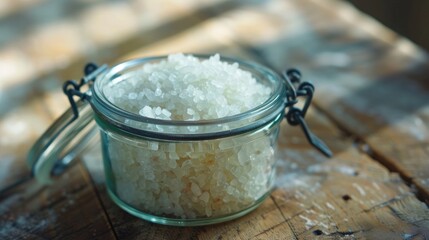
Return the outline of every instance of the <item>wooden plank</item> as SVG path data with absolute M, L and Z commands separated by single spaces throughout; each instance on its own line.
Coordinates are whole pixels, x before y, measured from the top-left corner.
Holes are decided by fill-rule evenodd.
M 398 172 L 418 188 L 423 198 L 429 203 L 429 172 L 426 161 L 429 156 L 429 96 L 429 86 L 426 78 L 429 71 L 427 59 L 424 53 L 404 40 L 398 37 L 378 47 L 380 53 L 373 57 L 372 66 L 368 66 L 363 75 L 357 77 L 353 74 L 345 74 L 340 84 L 327 78 L 331 78 L 330 74 L 325 75 L 321 81 L 324 85 L 321 94 L 331 92 L 329 86 L 336 85 L 336 101 L 329 97 L 318 103 L 326 110 L 334 104 L 339 103 L 336 111 L 331 113 L 335 119 L 351 132 L 356 134 L 367 142 L 372 150 L 372 154 L 390 168 Z M 361 87 L 349 87 L 352 81 Z M 364 48 L 358 47 L 353 50 L 363 52 Z M 355 123 L 348 121 L 352 117 Z M 382 27 L 374 26 L 376 30 Z
M 57 181 L 53 186 L 43 187 L 30 178 L 30 172 L 26 163 L 27 153 L 30 147 L 49 125 L 52 119 L 48 113 L 44 104 L 40 99 L 29 98 L 28 101 L 21 102 L 20 106 L 10 111 L 0 119 L 0 227 L 0 239 L 7 239 L 39 238 L 60 239 L 92 238 L 107 239 L 115 239 L 104 212 L 98 200 L 86 170 L 79 165 L 75 166 Z
M 226 18 L 231 24 L 225 25 L 231 34 L 230 38 L 236 43 L 241 44 L 261 58 L 262 62 L 280 71 L 291 65 L 300 67 L 306 79 L 315 81 L 317 90 L 315 100 L 316 104 L 328 114 L 348 132 L 368 143 L 370 154 L 390 169 L 399 173 L 419 189 L 422 198 L 429 199 L 429 173 L 426 161 L 429 155 L 429 106 L 427 74 L 429 70 L 426 54 L 414 45 L 359 13 L 348 5 L 335 1 L 271 1 L 258 8 L 248 8 L 235 15 L 231 14 Z M 247 23 L 246 16 L 253 16 L 262 25 L 258 28 L 242 28 Z M 291 14 L 284 15 L 286 8 Z
M 68 171 L 51 186 L 47 187 L 43 187 L 39 185 L 33 180 L 28 181 L 0 196 L 0 238 L 5 239 L 115 239 L 102 208 L 99 203 L 92 187 L 88 182 L 88 176 L 85 169 L 79 164 L 74 166 Z
M 398 176 L 390 173 L 382 166 L 355 148 L 350 138 L 341 137 L 342 133 L 329 126 L 332 124 L 319 114 L 309 115 L 308 123 L 318 135 L 322 136 L 333 149 L 335 153 L 334 159 L 325 159 L 308 146 L 301 134 L 295 129 L 285 127 L 280 144 L 287 143 L 283 148 L 284 159 L 288 161 L 284 167 L 295 174 L 285 174 L 286 179 L 282 181 L 280 191 L 273 193 L 276 201 L 286 218 L 290 217 L 296 233 L 300 238 L 310 238 L 315 235 L 336 237 L 352 235 L 368 237 L 380 231 L 389 232 L 397 236 L 406 233 L 417 231 L 427 232 L 429 226 L 426 222 L 416 227 L 413 222 L 401 218 L 403 213 L 395 212 L 390 210 L 390 205 L 396 202 L 410 202 L 410 209 L 417 208 L 424 211 L 414 216 L 420 221 L 427 218 L 429 212 L 426 206 L 417 200 L 409 188 L 405 186 Z M 388 222 L 379 220 L 385 215 L 392 216 L 392 221 Z M 326 135 L 334 135 L 336 138 L 325 138 Z M 285 136 L 295 136 L 294 140 Z

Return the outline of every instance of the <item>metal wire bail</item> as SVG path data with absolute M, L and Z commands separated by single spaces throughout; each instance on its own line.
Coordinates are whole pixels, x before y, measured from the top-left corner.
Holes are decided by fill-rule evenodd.
M 91 97 L 91 90 L 83 92 L 81 88 L 85 85 L 91 86 L 96 77 L 108 69 L 107 65 L 98 67 L 94 64 L 87 64 L 84 70 L 84 76 L 79 82 L 71 80 L 67 81 L 63 86 L 63 91 L 67 96 L 71 106 L 67 111 L 56 120 L 34 144 L 28 153 L 27 162 L 31 169 L 32 175 L 42 183 L 52 183 L 51 177 L 61 174 L 71 163 L 78 153 L 90 146 L 90 142 L 97 133 L 97 129 L 93 119 L 93 115 L 89 101 Z
M 285 105 L 285 109 L 288 108 L 285 117 L 289 124 L 293 126 L 300 125 L 305 134 L 306 138 L 310 143 L 312 145 L 326 156 L 328 157 L 332 157 L 332 152 L 326 144 L 311 131 L 304 119 L 313 97 L 315 89 L 312 83 L 306 82 L 301 82 L 301 73 L 296 69 L 290 69 L 282 73 L 282 76 L 286 83 L 287 89 L 287 100 Z M 299 97 L 305 98 L 304 106 L 300 109 L 295 106 L 298 102 Z

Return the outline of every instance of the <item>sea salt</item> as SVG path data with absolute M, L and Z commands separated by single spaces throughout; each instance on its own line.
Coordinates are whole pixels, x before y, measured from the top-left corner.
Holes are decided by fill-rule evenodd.
M 140 138 L 124 137 L 115 133 L 104 135 L 112 168 L 117 194 L 123 201 L 140 210 L 154 214 L 179 218 L 194 218 L 223 216 L 240 211 L 252 205 L 271 189 L 274 161 L 274 151 L 268 130 L 260 133 L 236 136 L 220 139 L 184 142 L 176 141 L 151 141 Z M 268 99 L 271 89 L 256 81 L 252 74 L 239 68 L 237 63 L 231 64 L 220 61 L 219 55 L 215 55 L 204 61 L 189 55 L 175 54 L 158 63 L 147 64 L 110 89 L 104 89 L 105 94 L 112 103 L 125 110 L 149 118 L 190 121 L 217 119 L 241 113 L 256 107 Z M 198 133 L 204 130 L 201 126 L 190 125 L 185 128 L 188 133 Z M 167 127 L 158 125 L 155 130 L 162 133 Z M 229 130 L 229 125 L 221 125 L 222 129 Z
M 307 230 L 311 229 L 312 227 L 317 225 L 317 221 L 311 220 L 311 219 L 306 217 L 302 215 L 299 215 L 299 217 L 305 221 L 305 226 Z
M 168 59 L 155 64 L 146 64 L 142 70 L 138 70 L 114 87 L 104 89 L 105 93 L 114 104 L 125 110 L 138 113 L 143 116 L 151 118 L 161 118 L 159 112 L 165 109 L 172 114 L 167 117 L 176 120 L 215 119 L 236 114 L 252 109 L 268 99 L 271 89 L 257 82 L 255 78 L 248 72 L 240 69 L 238 65 L 220 61 L 220 55 L 215 55 L 206 60 L 201 61 L 197 58 L 190 55 L 172 54 Z M 148 111 L 150 106 L 152 113 Z M 196 109 L 196 105 L 201 106 Z
M 326 203 L 327 207 L 328 207 L 333 210 L 335 210 L 335 207 L 330 203 L 328 202 Z

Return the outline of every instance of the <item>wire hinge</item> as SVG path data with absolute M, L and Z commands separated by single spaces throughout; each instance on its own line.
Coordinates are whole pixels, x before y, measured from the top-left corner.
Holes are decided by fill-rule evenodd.
M 285 104 L 285 108 L 288 108 L 285 117 L 290 125 L 295 126 L 300 125 L 305 134 L 306 138 L 310 143 L 313 146 L 321 152 L 328 157 L 332 157 L 332 152 L 326 144 L 311 131 L 306 122 L 304 118 L 311 103 L 314 93 L 315 89 L 312 83 L 306 82 L 301 82 L 301 73 L 296 69 L 289 69 L 282 74 L 282 76 L 286 82 L 287 88 L 287 100 Z M 304 97 L 305 99 L 304 105 L 301 109 L 295 106 L 298 102 L 298 97 Z
M 67 96 L 71 106 L 74 115 L 71 122 L 79 117 L 79 113 L 76 101 L 75 102 L 74 96 L 78 97 L 82 100 L 88 100 L 90 97 L 90 93 L 84 92 L 81 91 L 81 87 L 87 84 L 89 85 L 93 83 L 96 77 L 107 69 L 107 65 L 103 65 L 100 67 L 93 63 L 88 63 L 84 69 L 84 77 L 78 82 L 74 80 L 70 80 L 66 81 L 63 85 L 63 91 Z

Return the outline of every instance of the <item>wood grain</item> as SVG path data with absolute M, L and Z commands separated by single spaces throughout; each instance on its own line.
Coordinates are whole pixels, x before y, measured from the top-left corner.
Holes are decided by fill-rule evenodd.
M 422 198 L 429 199 L 429 172 L 427 166 L 429 135 L 429 100 L 427 75 L 429 68 L 426 54 L 418 47 L 357 12 L 348 5 L 335 1 L 295 1 L 283 2 L 273 1 L 265 8 L 250 8 L 240 15 L 256 15 L 267 25 L 256 29 L 250 28 L 232 37 L 236 43 L 244 46 L 264 63 L 279 71 L 291 64 L 301 69 L 306 79 L 315 81 L 317 91 L 314 103 L 330 116 L 340 127 L 368 144 L 368 153 L 392 170 L 401 174 L 405 179 L 418 188 Z M 245 22 L 244 18 L 229 16 L 238 21 L 226 26 L 232 32 L 237 32 Z M 277 29 L 276 37 L 270 40 L 260 39 L 260 36 L 272 35 L 273 29 Z M 286 17 L 279 9 L 289 9 L 293 14 Z M 273 5 L 280 6 L 274 9 Z M 356 21 L 362 24 L 356 25 Z
M 76 165 L 58 180 L 54 186 L 43 187 L 30 178 L 30 171 L 26 163 L 27 151 L 53 120 L 41 98 L 29 98 L 0 119 L 0 239 L 105 239 L 114 239 L 102 207 L 96 195 L 87 172 L 80 164 Z
M 15 188 L 0 196 L 0 210 L 1 214 L 0 221 L 0 239 L 115 239 L 102 208 L 99 203 L 92 186 L 88 181 L 88 175 L 81 165 L 77 164 L 57 180 L 57 184 L 47 187 L 40 186 L 33 180 L 27 181 Z

